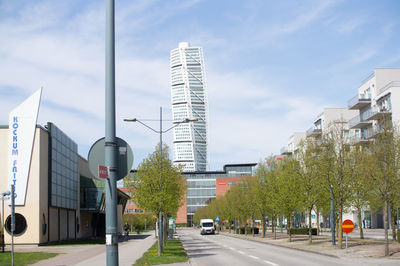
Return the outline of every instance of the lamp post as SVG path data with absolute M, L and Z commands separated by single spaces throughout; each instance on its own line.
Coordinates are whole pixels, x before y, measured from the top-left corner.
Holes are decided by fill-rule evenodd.
M 6 198 L 6 196 L 10 196 L 10 191 L 7 191 L 2 193 L 2 199 L 1 197 L 2 203 L 2 215 L 1 219 L 2 217 L 1 238 L 2 252 L 4 253 L 5 246 L 4 237 L 4 201 Z
M 187 118 L 183 120 L 178 122 L 174 122 L 174 125 L 166 130 L 162 131 L 162 107 L 160 107 L 160 126 L 159 130 L 156 130 L 141 121 L 136 118 L 132 118 L 124 119 L 125 122 L 137 122 L 141 124 L 156 133 L 159 134 L 160 140 L 160 146 L 159 150 L 160 156 L 160 190 L 161 190 L 162 168 L 162 134 L 167 132 L 174 128 L 183 123 L 188 123 L 197 121 L 197 119 L 193 118 Z M 161 198 L 160 200 L 159 222 L 159 236 L 158 251 L 158 255 L 162 255 L 161 254 L 163 248 L 162 241 L 163 232 L 162 227 L 162 219 L 161 202 Z

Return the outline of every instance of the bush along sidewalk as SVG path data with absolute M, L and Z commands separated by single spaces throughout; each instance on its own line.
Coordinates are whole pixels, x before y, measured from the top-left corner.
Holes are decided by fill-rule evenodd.
M 165 264 L 181 262 L 185 262 L 188 261 L 188 258 L 179 239 L 168 239 L 161 255 L 162 256 L 158 256 L 158 242 L 157 240 L 150 249 L 145 253 L 143 255 L 140 259 L 138 259 L 134 265 L 146 265 Z

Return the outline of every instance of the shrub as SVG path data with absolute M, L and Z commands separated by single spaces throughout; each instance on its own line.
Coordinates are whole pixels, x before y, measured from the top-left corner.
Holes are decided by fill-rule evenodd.
M 309 233 L 309 228 L 291 228 L 290 231 L 291 234 L 294 235 L 308 235 Z M 312 235 L 317 235 L 317 228 L 313 228 L 311 229 L 312 231 Z
M 245 234 L 245 227 L 240 227 L 239 234 Z M 250 227 L 246 227 L 247 234 L 252 234 L 252 228 Z M 259 228 L 254 227 L 254 234 L 259 234 Z
M 187 227 L 187 223 L 180 223 L 175 225 L 177 226 L 175 227 L 179 228 L 183 227 Z
M 397 240 L 399 244 L 400 242 L 400 230 L 397 230 Z

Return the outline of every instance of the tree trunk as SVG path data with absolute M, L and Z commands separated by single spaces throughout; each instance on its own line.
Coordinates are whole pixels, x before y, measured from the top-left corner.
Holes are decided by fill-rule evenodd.
M 266 230 L 265 226 L 266 228 L 265 222 L 266 224 L 265 217 L 265 212 L 263 209 L 262 214 L 262 220 L 261 218 L 262 223 L 263 237 L 264 239 L 266 235 Z
M 342 248 L 343 236 L 342 225 L 341 227 L 342 223 L 342 213 L 343 207 L 342 209 L 342 205 L 340 202 L 339 210 L 339 214 L 337 226 L 338 228 L 338 246 L 341 250 Z
M 320 235 L 320 228 L 319 215 L 319 211 L 317 208 L 316 212 L 317 224 L 317 235 Z
M 287 228 L 289 236 L 289 242 L 292 242 L 291 229 L 290 231 L 291 227 L 291 221 L 290 216 L 289 214 L 287 221 Z
M 391 218 L 392 234 L 392 239 L 395 240 L 397 239 L 396 234 L 396 215 L 395 215 L 393 206 L 391 205 Z
M 312 242 L 312 207 L 310 207 L 309 210 L 309 244 L 313 243 Z
M 231 222 L 232 221 L 228 220 L 229 226 L 229 233 L 231 233 Z
M 361 211 L 362 211 L 360 207 L 357 207 L 357 211 L 358 213 L 357 218 L 358 216 L 358 222 L 360 233 L 360 239 L 364 239 L 363 229 L 361 215 Z
M 385 200 L 384 205 L 384 223 L 385 241 L 385 256 L 389 256 L 389 247 L 388 230 L 388 225 L 389 221 L 388 216 L 388 202 L 389 201 Z
M 272 225 L 272 229 L 274 233 L 274 240 L 276 240 L 276 220 L 275 213 L 273 214 Z

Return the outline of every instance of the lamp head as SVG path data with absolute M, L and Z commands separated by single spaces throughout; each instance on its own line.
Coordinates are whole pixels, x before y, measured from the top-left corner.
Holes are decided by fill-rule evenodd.
M 198 119 L 196 118 L 191 117 L 193 118 L 186 118 L 184 121 L 184 123 L 194 122 L 198 121 Z
M 135 122 L 138 120 L 135 118 L 126 118 L 128 119 L 123 119 L 123 121 L 128 122 Z

